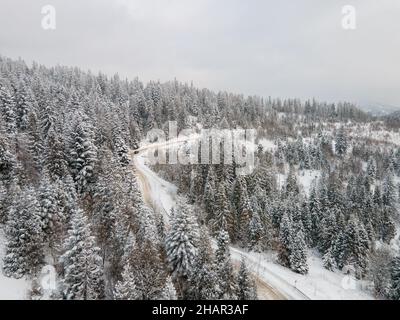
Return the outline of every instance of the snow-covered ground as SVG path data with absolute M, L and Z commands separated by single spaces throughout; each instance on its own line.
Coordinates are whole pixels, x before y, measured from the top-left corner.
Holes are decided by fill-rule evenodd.
M 23 300 L 28 299 L 28 293 L 31 286 L 30 281 L 23 279 L 14 279 L 3 276 L 2 266 L 3 268 L 3 260 L 5 253 L 5 244 L 6 244 L 4 232 L 0 225 L 0 300 Z
M 145 161 L 146 152 L 144 152 L 134 157 L 134 165 L 136 169 L 139 183 L 141 189 L 144 196 L 149 195 L 151 196 L 147 199 L 145 198 L 146 202 L 161 213 L 166 221 L 168 221 L 170 212 L 177 200 L 177 187 L 166 181 L 160 177 L 151 170 L 146 166 Z
M 256 144 L 257 146 L 260 145 L 263 147 L 264 151 L 274 152 L 277 148 L 276 144 L 271 140 L 263 138 L 264 139 L 260 139 Z
M 309 273 L 306 275 L 300 275 L 276 263 L 275 255 L 270 253 L 261 253 L 247 252 L 242 249 L 232 248 L 232 254 L 238 258 L 245 257 L 250 269 L 265 280 L 268 283 L 274 287 L 279 289 L 288 299 L 305 300 L 303 299 L 320 300 L 369 300 L 374 298 L 362 289 L 363 283 L 350 276 L 346 276 L 340 272 L 332 272 L 325 269 L 322 264 L 322 260 L 310 252 L 308 261 L 309 267 Z
M 316 183 L 320 177 L 322 173 L 318 170 L 300 170 L 298 176 L 297 175 L 299 185 L 306 196 L 310 196 L 309 195 L 312 189 L 314 181 Z M 276 174 L 276 178 L 277 184 L 280 189 L 284 188 L 288 177 L 288 168 L 286 168 L 284 173 L 280 173 Z
M 276 259 L 270 254 L 249 253 L 242 249 L 231 247 L 231 251 L 233 260 L 238 263 L 243 257 L 254 275 L 255 274 L 270 287 L 281 295 L 288 299 L 318 299 L 322 300 L 339 299 L 353 300 L 368 299 L 372 299 L 372 296 L 362 290 L 360 281 L 345 276 L 339 272 L 332 272 L 323 268 L 321 259 L 310 253 L 309 262 L 310 269 L 308 275 L 300 275 L 295 273 L 288 269 L 283 267 L 276 263 Z M 152 145 L 142 146 L 140 153 L 134 156 L 134 162 L 139 179 L 141 182 L 142 191 L 145 184 L 151 187 L 146 187 L 146 193 L 150 193 L 150 197 L 152 201 L 151 205 L 163 213 L 168 212 L 174 205 L 177 198 L 176 187 L 162 179 L 146 165 L 146 155 L 144 151 L 152 149 Z M 318 172 L 310 171 L 306 171 L 299 181 L 308 192 L 313 179 L 318 176 Z M 170 142 L 169 146 L 175 146 L 181 144 L 182 140 L 178 142 Z
M 308 197 L 312 189 L 314 181 L 315 182 L 317 182 L 321 175 L 321 172 L 317 170 L 300 170 L 299 175 L 299 183 L 306 194 Z

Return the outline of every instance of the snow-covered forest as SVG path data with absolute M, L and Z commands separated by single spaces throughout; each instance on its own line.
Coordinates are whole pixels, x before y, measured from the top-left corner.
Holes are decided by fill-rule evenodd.
M 266 298 L 262 288 L 266 286 L 282 299 L 296 298 L 300 294 L 308 298 L 333 298 L 330 285 L 340 288 L 340 297 L 356 298 L 400 299 L 399 212 L 400 174 L 400 122 L 391 117 L 373 117 L 349 103 L 332 104 L 311 100 L 265 98 L 210 91 L 175 81 L 164 83 L 122 79 L 61 66 L 51 68 L 36 64 L 29 66 L 23 61 L 0 58 L 0 298 L 35 299 L 198 300 L 221 299 L 253 300 Z M 160 177 L 175 190 L 174 202 L 160 209 L 145 191 L 146 173 L 139 169 L 134 151 L 149 144 L 146 135 L 152 128 L 168 131 L 168 121 L 177 121 L 179 130 L 209 128 L 225 129 L 250 128 L 257 130 L 254 173 L 246 176 L 236 176 L 236 164 L 204 165 L 163 164 L 146 167 L 149 172 Z M 47 266 L 54 268 L 55 285 L 50 288 L 43 285 L 43 268 Z M 340 280 L 346 277 L 353 279 L 355 288 L 344 288 Z M 269 264 L 261 264 L 256 257 L 267 259 Z M 321 281 L 328 283 L 316 289 L 314 284 Z M 270 268 L 261 274 L 259 267 Z

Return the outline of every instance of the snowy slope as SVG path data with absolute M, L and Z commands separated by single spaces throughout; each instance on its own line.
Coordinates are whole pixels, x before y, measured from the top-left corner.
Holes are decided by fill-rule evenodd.
M 237 262 L 244 258 L 251 271 L 259 277 L 274 290 L 278 291 L 281 295 L 288 299 L 302 300 L 315 299 L 325 300 L 342 299 L 351 300 L 372 299 L 372 297 L 361 290 L 361 283 L 353 279 L 349 278 L 338 272 L 332 272 L 323 268 L 321 259 L 310 254 L 309 260 L 310 270 L 308 275 L 300 275 L 295 273 L 290 270 L 279 265 L 273 255 L 265 254 L 251 253 L 239 248 L 231 247 L 232 259 Z M 175 204 L 177 197 L 177 190 L 175 186 L 161 178 L 146 165 L 146 152 L 152 148 L 151 144 L 141 147 L 142 151 L 138 155 L 134 156 L 134 161 L 145 199 L 148 192 L 154 207 L 161 211 L 168 212 Z M 308 192 L 312 181 L 319 173 L 315 171 L 306 171 L 300 181 L 307 193 Z M 169 143 L 169 147 L 175 147 L 183 141 Z M 144 184 L 150 186 L 143 189 Z M 169 215 L 164 215 L 167 219 Z
M 161 213 L 166 221 L 168 221 L 170 212 L 177 200 L 177 187 L 166 181 L 157 175 L 145 165 L 145 156 L 146 152 L 145 152 L 135 157 L 134 158 L 134 165 L 138 173 L 138 178 L 141 189 L 144 196 L 149 195 L 151 196 L 145 201 Z
M 274 287 L 277 288 L 290 299 L 302 300 L 306 299 L 317 300 L 369 300 L 374 298 L 362 290 L 362 283 L 351 277 L 346 276 L 338 272 L 332 272 L 323 268 L 321 259 L 316 257 L 310 252 L 308 261 L 309 265 L 309 272 L 306 276 L 295 273 L 288 269 L 283 267 L 275 262 L 276 260 L 273 254 L 248 252 L 241 249 L 232 248 L 232 254 L 238 258 L 245 257 L 250 269 L 257 274 Z
M 9 278 L 4 276 L 2 270 L 4 254 L 5 254 L 5 238 L 4 231 L 0 228 L 0 300 L 23 300 L 28 299 L 28 292 L 31 286 L 30 281 L 23 279 L 15 279 Z

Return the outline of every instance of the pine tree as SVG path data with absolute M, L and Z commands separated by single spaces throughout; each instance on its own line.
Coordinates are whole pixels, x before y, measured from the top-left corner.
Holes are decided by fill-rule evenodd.
M 283 266 L 290 267 L 290 253 L 291 255 L 290 249 L 292 230 L 292 219 L 289 211 L 287 210 L 286 210 L 283 215 L 282 219 L 281 219 L 279 235 L 279 242 L 278 257 L 279 263 L 283 265 Z
M 323 257 L 323 266 L 328 270 L 332 271 L 335 269 L 336 263 L 335 259 L 334 258 L 332 252 L 332 248 L 330 247 L 326 252 Z
M 214 172 L 211 166 L 210 165 L 207 175 L 204 190 L 203 201 L 205 210 L 208 216 L 208 220 L 212 219 L 211 218 L 214 213 L 215 205 L 215 195 L 216 191 L 215 180 Z
M 139 296 L 140 296 L 137 289 L 136 285 L 136 281 L 130 264 L 129 263 L 124 266 L 124 269 L 122 275 L 122 279 L 115 284 L 115 289 L 114 296 L 116 300 L 138 300 Z
M 36 106 L 36 102 L 34 99 L 31 89 L 27 87 L 25 83 L 21 81 L 21 82 L 16 93 L 16 121 L 17 127 L 24 132 L 27 128 L 29 122 L 28 119 L 28 115 Z
M 218 291 L 216 286 L 216 282 L 217 282 L 215 269 L 212 263 L 212 250 L 208 232 L 204 226 L 200 231 L 200 239 L 198 252 L 190 278 L 189 292 L 187 298 L 193 300 L 210 300 L 218 298 Z
M 159 298 L 165 287 L 165 281 L 167 276 L 164 265 L 159 253 L 158 248 L 154 248 L 154 245 L 147 241 L 135 249 L 132 256 L 132 261 L 134 261 L 132 267 L 134 275 L 137 280 L 137 288 L 140 295 L 139 300 L 148 300 L 159 299 Z
M 335 238 L 331 249 L 332 255 L 335 261 L 337 266 L 340 270 L 345 266 L 346 262 L 347 253 L 346 250 L 346 239 L 345 234 L 343 230 L 340 230 L 338 234 L 337 234 Z
M 177 294 L 171 278 L 172 277 L 168 277 L 162 290 L 160 297 L 161 300 L 177 300 Z
M 336 254 L 340 254 L 337 260 L 338 266 L 340 269 L 347 265 L 351 265 L 355 267 L 357 272 L 357 276 L 361 276 L 364 275 L 367 265 L 368 256 L 369 252 L 369 247 L 368 236 L 362 223 L 355 215 L 352 215 L 347 223 L 347 225 L 340 243 L 340 248 L 337 242 Z
M 0 181 L 0 224 L 3 224 L 7 219 L 8 212 L 7 199 L 7 191 L 2 181 Z
M 160 239 L 157 228 L 156 223 L 155 214 L 153 210 L 148 207 L 143 205 L 144 206 L 139 207 L 139 225 L 140 223 L 138 234 L 139 238 L 145 241 L 149 241 L 156 246 L 160 244 Z
M 95 240 L 90 233 L 90 226 L 82 210 L 76 208 L 71 220 L 71 228 L 68 232 L 68 236 L 65 243 L 65 252 L 60 259 L 64 269 L 63 290 L 64 298 L 70 300 L 95 300 L 104 298 L 104 284 L 102 264 L 102 260 L 99 254 L 99 250 L 95 244 Z
M 6 138 L 0 136 L 0 181 L 4 182 L 5 187 L 9 186 L 13 181 L 15 178 L 14 174 L 17 168 L 17 162 L 14 155 L 11 152 L 11 150 L 8 142 Z
M 340 127 L 335 139 L 335 150 L 338 156 L 341 157 L 345 155 L 347 151 L 348 147 L 347 137 L 346 136 L 345 131 L 343 126 Z
M 304 238 L 304 236 L 301 225 L 298 223 L 293 221 L 292 215 L 289 210 L 286 210 L 282 218 L 279 235 L 279 244 L 278 259 L 280 263 L 284 266 L 288 267 L 294 271 L 301 274 L 305 274 L 308 272 L 306 244 Z
M 44 138 L 47 138 L 49 132 L 52 128 L 54 125 L 55 120 L 54 111 L 54 106 L 52 105 L 52 101 L 48 100 L 47 100 L 45 104 L 41 109 L 39 115 L 39 124 L 41 133 Z
M 15 134 L 16 132 L 16 107 L 14 99 L 11 94 L 9 90 L 7 88 L 0 84 L 0 111 L 2 115 L 6 125 L 7 133 L 11 134 Z
M 201 261 L 201 258 L 196 259 L 194 268 L 192 272 L 190 283 L 190 293 L 187 297 L 194 300 L 211 300 L 215 299 L 219 297 L 219 288 L 215 286 L 218 281 L 216 273 L 213 267 L 213 265 L 207 262 Z
M 237 281 L 238 287 L 237 299 L 240 300 L 255 300 L 257 299 L 257 295 L 255 283 L 253 279 L 251 279 L 250 275 L 244 260 L 242 259 L 239 272 Z
M 396 193 L 397 193 L 395 185 L 393 179 L 393 175 L 392 170 L 389 169 L 386 174 L 383 184 L 382 193 L 382 200 L 384 205 L 389 207 L 394 208 L 396 203 L 397 198 Z
M 217 239 L 216 262 L 217 278 L 218 284 L 219 298 L 224 300 L 229 299 L 236 299 L 237 287 L 236 282 L 234 278 L 233 269 L 231 261 L 230 251 L 229 246 L 229 235 L 225 230 L 221 230 L 218 235 Z
M 253 211 L 252 217 L 250 221 L 249 228 L 249 246 L 250 250 L 261 252 L 262 248 L 261 242 L 262 238 L 263 228 L 259 214 L 255 211 Z
M 198 241 L 198 227 L 190 207 L 182 201 L 178 205 L 173 216 L 171 218 L 171 225 L 166 237 L 166 250 L 167 258 L 173 277 L 177 281 L 181 295 L 184 295 L 187 288 L 187 279 L 193 268 L 197 253 Z
M 112 173 L 111 173 L 105 177 L 101 176 L 96 183 L 94 195 L 93 222 L 95 234 L 102 252 L 103 258 L 106 254 L 108 249 L 111 249 L 113 233 L 117 217 L 117 208 L 113 199 L 117 199 L 113 187 L 115 187 L 109 183 L 112 181 Z
M 65 146 L 64 142 L 59 134 L 54 130 L 50 130 L 47 140 L 47 145 L 45 153 L 46 159 L 46 168 L 50 176 L 54 181 L 58 179 L 62 179 L 64 177 L 68 174 L 68 164 L 65 153 Z
M 392 208 L 388 207 L 383 207 L 385 208 L 380 209 L 381 214 L 379 223 L 380 239 L 385 242 L 389 244 L 391 240 L 395 237 L 396 233 L 396 228 L 395 224 L 393 220 L 394 213 Z
M 6 234 L 8 242 L 5 256 L 3 269 L 5 274 L 10 277 L 20 278 L 25 275 L 34 274 L 42 261 L 43 257 L 43 239 L 40 218 L 40 206 L 33 189 L 26 189 L 16 197 L 15 203 L 10 208 L 8 220 L 6 226 Z
M 238 177 L 235 183 L 233 193 L 233 203 L 237 213 L 237 219 L 238 223 L 237 230 L 238 235 L 243 245 L 248 245 L 248 233 L 249 225 L 252 215 L 252 210 L 248 193 L 246 180 L 242 177 Z M 235 241 L 235 238 L 231 239 Z
M 312 218 L 311 213 L 309 207 L 308 201 L 304 201 L 301 206 L 301 221 L 303 226 L 304 234 L 305 239 L 307 246 L 311 247 L 312 245 L 312 237 L 313 233 L 312 226 Z
M 374 158 L 370 157 L 367 164 L 367 174 L 368 178 L 370 181 L 370 183 L 372 183 L 376 177 L 376 172 L 377 170 L 376 166 L 376 162 Z
M 390 273 L 391 271 L 391 288 L 390 295 L 391 299 L 396 300 L 400 300 L 400 257 L 395 257 L 397 258 L 394 258 L 391 264 Z
M 319 248 L 322 253 L 326 253 L 328 249 L 332 246 L 332 243 L 337 232 L 337 222 L 336 217 L 338 217 L 340 213 L 338 208 L 333 207 L 327 211 L 322 219 L 321 224 L 319 244 L 318 248 Z
M 312 246 L 317 246 L 319 242 L 320 238 L 321 224 L 322 223 L 321 219 L 322 213 L 321 204 L 319 196 L 317 193 L 315 188 L 314 187 L 311 191 L 310 196 L 308 202 L 308 207 L 310 215 L 311 225 L 310 231 L 311 231 L 310 237 Z
M 116 136 L 113 138 L 115 152 L 118 158 L 121 165 L 121 166 L 125 167 L 129 165 L 130 161 L 129 156 L 129 151 L 127 146 L 124 140 L 121 136 L 120 134 Z
M 217 195 L 216 193 L 215 198 L 215 204 L 213 224 L 213 230 L 218 233 L 221 230 L 228 230 L 228 232 L 232 237 L 235 233 L 234 225 L 235 227 L 234 220 L 231 210 L 230 205 L 227 198 L 226 191 L 225 183 L 221 182 L 218 187 Z
M 55 224 L 61 219 L 59 209 L 57 205 L 57 193 L 56 186 L 51 183 L 46 173 L 41 180 L 38 192 L 38 198 L 40 205 L 40 215 L 41 227 L 43 231 L 44 236 L 46 241 L 52 240 L 55 230 Z
M 381 248 L 377 248 L 371 257 L 369 264 L 368 271 L 369 279 L 371 279 L 374 285 L 374 292 L 376 297 L 381 299 L 388 298 L 390 299 L 391 283 L 391 263 L 387 263 L 393 260 L 390 250 L 389 246 L 382 246 Z
M 97 148 L 94 143 L 94 136 L 91 127 L 85 119 L 80 119 L 81 122 L 77 123 L 74 131 L 71 135 L 70 154 L 70 164 L 78 192 L 81 194 L 87 192 L 89 187 L 93 180 L 94 168 L 97 161 Z
M 45 154 L 45 148 L 44 141 L 42 138 L 36 114 L 34 110 L 28 114 L 28 127 L 27 131 L 29 143 L 29 151 L 30 155 L 33 160 L 33 166 L 37 172 L 41 172 L 43 167 L 43 162 Z
M 294 170 L 292 166 L 291 168 L 286 182 L 286 192 L 287 196 L 297 196 L 300 192 L 298 183 L 296 175 Z
M 301 274 L 308 274 L 307 253 L 306 248 L 306 244 L 304 240 L 304 235 L 301 229 L 297 230 L 299 231 L 294 230 L 294 234 L 290 237 L 292 238 L 290 246 L 290 258 L 289 256 L 291 270 Z

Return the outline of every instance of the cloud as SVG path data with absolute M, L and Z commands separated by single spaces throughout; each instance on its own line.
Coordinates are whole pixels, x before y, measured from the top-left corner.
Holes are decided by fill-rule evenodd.
M 84 0 L 77 2 L 58 0 L 3 0 L 0 15 L 0 54 L 12 57 L 21 57 L 29 61 L 34 60 L 49 65 L 59 64 L 74 65 L 111 74 L 117 72 L 122 76 L 131 78 L 138 76 L 145 81 L 152 80 L 170 80 L 175 77 L 182 81 L 193 81 L 196 85 L 216 90 L 226 90 L 239 93 L 303 98 L 312 97 L 331 101 L 346 100 L 362 103 L 378 102 L 400 106 L 400 93 L 397 88 L 400 78 L 398 57 L 400 52 L 399 22 L 400 4 L 397 0 L 353 0 L 351 4 L 357 8 L 358 27 L 353 31 L 346 31 L 341 28 L 342 6 L 349 4 L 345 1 L 283 0 L 278 2 L 270 0 L 218 0 Z M 41 27 L 41 7 L 46 4 L 53 4 L 57 11 L 57 31 L 44 31 Z

